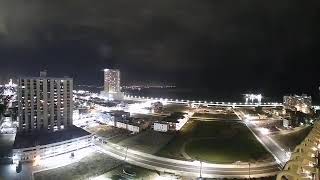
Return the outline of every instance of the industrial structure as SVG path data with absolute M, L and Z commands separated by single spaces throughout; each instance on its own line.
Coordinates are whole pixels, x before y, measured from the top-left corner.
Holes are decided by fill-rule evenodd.
M 259 104 L 261 104 L 261 103 L 263 96 L 260 94 L 246 94 L 244 95 L 245 99 L 245 103 L 247 104 L 250 103 L 254 103 L 255 101 Z

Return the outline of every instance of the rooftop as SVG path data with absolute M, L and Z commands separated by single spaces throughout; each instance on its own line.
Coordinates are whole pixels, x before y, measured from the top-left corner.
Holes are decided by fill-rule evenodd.
M 17 133 L 13 147 L 13 149 L 18 149 L 32 147 L 39 145 L 44 145 L 51 144 L 68 140 L 81 137 L 83 136 L 90 135 L 90 133 L 82 129 L 75 126 L 73 126 L 66 129 L 59 131 L 52 132 L 36 131 L 28 133 Z
M 25 79 L 40 80 L 50 80 L 48 79 L 57 80 L 73 80 L 73 78 L 69 77 L 39 77 L 33 76 L 35 77 L 31 76 L 23 76 L 18 79 Z

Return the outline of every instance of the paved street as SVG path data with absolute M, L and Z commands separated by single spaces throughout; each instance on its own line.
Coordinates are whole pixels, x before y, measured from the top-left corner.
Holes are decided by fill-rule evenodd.
M 283 167 L 289 159 L 289 157 L 287 154 L 287 153 L 284 148 L 283 148 L 268 135 L 262 134 L 257 128 L 254 124 L 250 123 L 246 123 L 247 126 L 254 134 L 261 143 L 261 144 L 265 146 L 265 147 L 274 157 L 280 166 Z
M 277 162 L 281 167 L 285 167 L 284 166 L 289 159 L 288 152 L 284 151 L 286 150 L 280 146 L 277 142 L 272 139 L 269 135 L 261 133 L 258 129 L 258 127 L 253 123 L 249 121 L 246 121 L 244 117 L 244 114 L 245 113 L 234 110 L 234 111 L 240 119 L 244 120 L 243 121 L 246 125 L 251 131 L 255 136 L 260 143 L 273 155 Z
M 97 146 L 99 146 L 101 151 L 113 157 L 118 159 L 127 161 L 128 163 L 136 165 L 145 168 L 155 170 L 162 172 L 169 172 L 182 175 L 193 176 L 200 176 L 200 169 L 201 165 L 200 162 L 195 162 L 183 161 L 165 158 L 159 157 L 144 153 L 135 151 L 118 146 L 113 144 L 103 144 L 97 143 Z M 250 164 L 250 172 L 249 171 L 249 164 L 233 164 L 228 165 L 212 164 L 202 163 L 202 177 L 217 177 L 224 178 L 222 177 L 235 178 L 249 178 L 249 173 L 251 178 L 255 177 L 255 178 L 259 177 L 274 176 L 279 170 L 279 169 L 276 163 Z

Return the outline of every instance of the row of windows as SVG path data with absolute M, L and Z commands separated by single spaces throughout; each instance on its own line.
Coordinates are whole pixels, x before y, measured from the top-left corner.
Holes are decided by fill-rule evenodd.
M 32 81 L 35 85 L 36 82 L 39 82 L 39 84 L 43 84 L 45 82 L 44 80 L 30 79 L 20 79 L 20 83 L 22 84 L 27 83 L 25 84 L 30 84 Z M 63 84 L 65 80 L 67 84 L 70 84 L 71 82 L 71 80 L 66 80 L 60 79 L 62 80 L 57 80 L 47 79 L 46 82 L 50 84 L 52 82 L 55 84 L 59 84 L 63 85 Z
M 26 89 L 27 90 L 21 90 L 21 96 L 31 96 L 31 91 Z M 60 96 L 64 96 L 66 94 L 67 96 L 69 95 L 70 97 L 70 90 L 69 88 L 66 92 L 66 93 L 64 91 L 60 91 Z M 37 95 L 38 91 L 36 89 L 35 91 L 34 89 L 33 94 L 32 96 L 37 97 Z M 46 93 L 49 97 L 51 94 L 51 91 L 48 91 Z M 57 91 L 54 91 L 52 94 L 54 94 L 56 96 L 58 95 Z M 44 92 L 45 94 L 45 91 L 40 91 L 39 94 L 42 95 L 43 95 Z
M 29 102 L 29 104 L 24 104 L 22 103 L 21 105 L 22 109 L 31 109 L 33 107 L 35 109 L 39 108 L 39 109 L 43 110 L 46 104 L 42 103 L 39 103 L 39 105 L 36 103 L 35 102 L 32 106 Z M 60 103 L 60 104 L 56 102 L 52 103 L 47 103 L 47 109 L 51 109 L 52 107 L 57 108 L 59 105 L 60 107 L 61 108 L 68 108 L 70 105 L 70 103 L 67 103 L 67 105 L 63 103 Z
M 35 121 L 31 121 L 29 118 L 28 122 L 24 120 L 20 122 L 22 122 L 22 127 L 24 127 L 24 129 L 27 125 L 27 123 L 29 128 L 31 128 L 32 123 L 33 124 L 33 128 L 34 127 L 38 125 L 42 126 L 43 125 L 45 124 L 43 119 L 40 119 L 42 120 L 38 123 L 35 119 Z M 54 121 L 51 121 L 50 119 L 47 121 L 48 127 L 51 127 L 51 124 L 56 125 L 58 125 L 58 122 L 56 118 Z M 64 120 L 60 120 L 60 125 L 64 125 L 64 123 L 65 125 Z M 69 126 L 70 123 L 70 119 L 66 119 L 68 120 L 66 121 Z

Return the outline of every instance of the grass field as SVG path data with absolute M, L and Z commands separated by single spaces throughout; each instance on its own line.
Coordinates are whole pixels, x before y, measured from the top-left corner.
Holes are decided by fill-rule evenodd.
M 240 123 L 234 122 L 225 122 L 221 121 L 207 122 L 192 121 L 185 126 L 185 127 L 170 143 L 159 151 L 158 154 L 165 157 L 180 159 L 185 159 L 184 152 L 194 160 L 196 159 L 207 162 L 216 163 L 232 163 L 238 161 L 256 161 L 271 158 L 271 156 L 255 138 L 246 126 Z
M 118 144 L 125 147 L 129 147 L 132 149 L 152 154 L 156 153 L 172 139 L 173 135 L 154 131 L 152 130 L 146 130 L 134 136 L 132 136 L 124 140 L 119 142 Z
M 98 177 L 97 178 L 97 179 L 102 180 L 113 180 L 126 179 L 138 180 L 146 179 L 144 180 L 151 179 L 155 179 L 158 175 L 156 171 L 154 171 L 146 169 L 131 165 L 125 164 L 127 165 L 122 165 L 117 167 L 106 173 Z M 123 173 L 123 169 L 129 169 L 130 172 L 134 172 L 135 174 L 135 176 L 129 176 Z
M 292 132 L 293 133 L 282 134 L 278 134 L 273 136 L 274 139 L 280 144 L 287 149 L 293 150 L 296 146 L 300 144 L 309 133 L 311 131 L 312 127 L 310 126 L 305 128 L 304 128 L 298 131 Z
M 102 137 L 109 138 L 111 138 L 108 140 L 114 143 L 117 143 L 129 137 L 130 136 L 130 132 L 124 129 L 120 129 L 120 128 L 113 127 L 106 125 L 99 125 L 99 126 L 91 128 L 88 128 L 87 131 L 91 132 L 89 133 L 95 134 Z
M 224 114 L 218 113 L 220 114 L 206 113 L 194 113 L 193 117 L 206 118 L 219 119 L 223 120 L 221 119 L 226 120 L 237 120 L 239 119 L 237 115 L 233 113 Z

